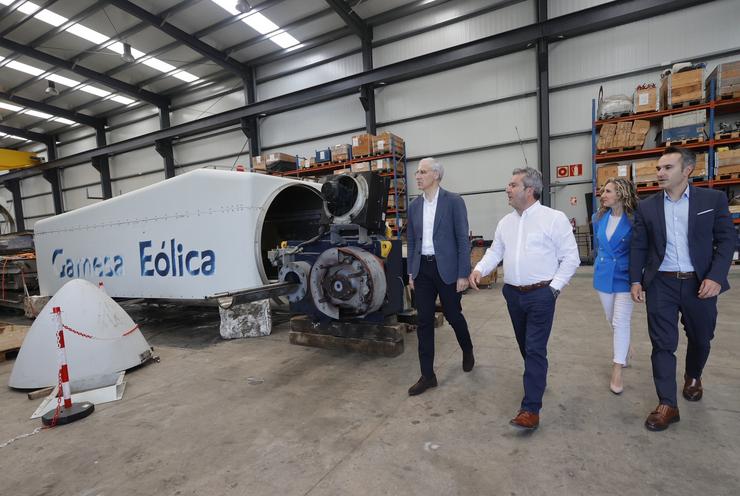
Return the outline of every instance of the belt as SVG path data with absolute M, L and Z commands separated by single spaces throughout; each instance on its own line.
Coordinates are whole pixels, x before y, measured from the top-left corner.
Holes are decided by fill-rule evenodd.
M 435 260 L 435 255 L 426 255 L 422 254 L 421 256 L 421 260 L 423 261 L 430 262 L 434 262 Z
M 694 272 L 664 271 L 660 271 L 659 274 L 668 277 L 683 280 L 696 278 L 696 273 Z
M 514 288 L 521 292 L 529 292 L 544 287 L 549 286 L 552 280 L 548 280 L 546 281 L 542 281 L 529 285 L 520 286 L 510 285 Z

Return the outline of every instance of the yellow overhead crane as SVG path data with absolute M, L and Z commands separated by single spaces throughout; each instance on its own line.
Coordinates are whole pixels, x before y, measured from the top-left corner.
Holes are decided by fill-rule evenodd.
M 0 170 L 7 170 L 18 169 L 38 165 L 42 163 L 41 157 L 37 157 L 36 152 L 27 152 L 0 148 Z

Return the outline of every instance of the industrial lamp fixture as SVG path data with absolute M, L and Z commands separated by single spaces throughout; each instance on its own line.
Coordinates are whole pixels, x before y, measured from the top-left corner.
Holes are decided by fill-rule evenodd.
M 252 8 L 249 2 L 245 0 L 240 0 L 238 1 L 237 1 L 235 6 L 236 10 L 237 10 L 242 13 L 246 13 L 253 9 Z
M 124 42 L 123 45 L 123 53 L 121 57 L 123 61 L 128 63 L 132 63 L 136 60 L 132 54 L 131 44 Z
M 47 88 L 44 91 L 44 93 L 51 96 L 55 96 L 59 95 L 59 91 L 57 90 L 54 82 L 49 80 Z

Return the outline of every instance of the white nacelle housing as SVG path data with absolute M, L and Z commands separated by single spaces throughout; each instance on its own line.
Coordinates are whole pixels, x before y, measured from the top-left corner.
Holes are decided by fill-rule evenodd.
M 253 173 L 201 169 L 89 206 L 37 222 L 34 229 L 40 291 L 42 295 L 52 295 L 69 280 L 80 278 L 96 283 L 103 282 L 109 296 L 178 299 L 200 299 L 216 293 L 260 286 L 277 277 L 277 270 L 267 262 L 266 253 L 284 240 L 309 239 L 317 233 L 319 216 L 323 206 L 318 184 Z

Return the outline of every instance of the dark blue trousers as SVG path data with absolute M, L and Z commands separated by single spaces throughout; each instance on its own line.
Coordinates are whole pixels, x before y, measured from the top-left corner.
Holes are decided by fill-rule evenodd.
M 446 284 L 439 275 L 435 261 L 429 261 L 422 255 L 418 274 L 414 279 L 415 301 L 417 312 L 417 326 L 418 350 L 421 372 L 424 377 L 430 377 L 434 375 L 434 356 L 435 352 L 434 337 L 435 333 L 434 322 L 436 301 L 438 294 L 442 305 L 444 316 L 454 330 L 458 342 L 463 352 L 472 351 L 473 347 L 466 320 L 462 314 L 461 299 L 462 294 L 456 291 L 456 283 Z
M 660 402 L 677 408 L 676 360 L 675 353 L 677 349 L 679 336 L 678 329 L 679 314 L 688 341 L 685 363 L 685 373 L 692 378 L 701 378 L 702 372 L 710 353 L 710 343 L 713 338 L 717 315 L 717 298 L 701 299 L 697 297 L 700 281 L 696 278 L 681 280 L 657 273 L 646 291 L 646 302 L 649 334 L 652 344 L 652 353 L 651 357 L 655 387 Z
M 525 394 L 521 404 L 521 409 L 538 414 L 542 406 L 542 400 L 546 386 L 546 379 L 548 367 L 547 352 L 547 345 L 553 322 L 556 300 L 549 286 L 526 292 L 521 292 L 513 286 L 506 284 L 503 288 L 503 294 L 505 298 L 519 348 L 524 361 L 523 385 Z

